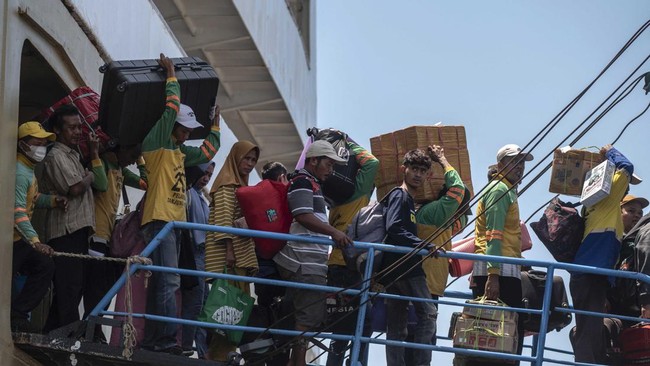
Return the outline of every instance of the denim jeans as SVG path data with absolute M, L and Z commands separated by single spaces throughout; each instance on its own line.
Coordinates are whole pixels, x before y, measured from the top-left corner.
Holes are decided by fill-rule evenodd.
M 180 287 L 180 274 L 158 272 L 153 271 L 148 283 L 146 313 L 173 318 L 177 316 L 176 292 Z M 177 324 L 155 321 L 146 319 L 143 347 L 156 351 L 165 350 L 176 345 Z M 174 230 L 161 239 L 159 246 L 150 254 L 153 265 L 178 268 L 178 260 L 180 245 L 180 231 Z M 146 224 L 142 229 L 145 241 L 149 243 L 162 229 L 167 223 L 163 221 L 153 221 Z
M 407 320 L 409 300 L 386 299 L 386 313 L 391 314 L 387 318 L 387 329 L 386 340 L 404 341 L 408 335 Z M 414 331 L 414 343 L 431 344 L 431 339 L 436 333 L 436 326 L 437 310 L 434 303 L 416 302 L 414 304 L 418 323 Z M 431 299 L 431 295 L 427 287 L 425 275 L 399 279 L 391 286 L 386 289 L 388 293 L 398 295 Z M 407 366 L 404 359 L 404 347 L 398 346 L 386 346 L 386 354 L 387 366 Z M 409 366 L 415 366 L 430 365 L 432 354 L 430 350 L 414 350 L 413 354 L 414 364 Z
M 199 284 L 191 289 L 184 289 L 181 291 L 182 295 L 182 299 L 181 318 L 189 320 L 197 320 L 203 306 L 203 302 L 206 284 L 205 282 L 205 278 L 199 277 Z M 183 325 L 182 328 L 182 349 L 191 349 L 195 340 L 195 336 L 197 331 L 197 326 Z M 202 244 L 192 246 L 196 269 L 199 271 L 205 271 L 205 243 L 200 243 Z M 198 341 L 197 339 L 197 348 L 199 348 Z

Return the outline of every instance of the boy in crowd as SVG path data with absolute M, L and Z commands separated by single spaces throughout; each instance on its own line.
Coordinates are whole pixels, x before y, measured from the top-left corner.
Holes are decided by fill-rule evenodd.
M 394 245 L 412 248 L 418 245 L 422 242 L 418 237 L 414 200 L 413 196 L 424 181 L 431 167 L 431 158 L 421 150 L 417 149 L 406 152 L 401 168 L 404 178 L 402 185 L 392 190 L 385 199 L 386 210 L 385 221 L 387 236 L 386 243 Z M 416 255 L 404 261 L 389 272 L 380 280 L 386 287 L 386 291 L 391 294 L 431 299 L 431 294 L 428 288 L 424 272 L 420 263 L 421 256 Z M 407 325 L 408 300 L 386 299 L 386 310 L 388 315 L 386 340 L 405 341 L 408 332 Z M 436 306 L 430 302 L 415 302 L 414 305 L 418 323 L 414 331 L 413 341 L 422 344 L 431 344 L 431 340 L 436 332 L 436 324 L 437 312 Z M 404 347 L 386 345 L 386 358 L 388 366 L 406 366 Z M 415 365 L 429 365 L 431 361 L 431 350 L 412 350 Z M 384 270 L 403 258 L 406 254 L 385 252 L 382 266 Z

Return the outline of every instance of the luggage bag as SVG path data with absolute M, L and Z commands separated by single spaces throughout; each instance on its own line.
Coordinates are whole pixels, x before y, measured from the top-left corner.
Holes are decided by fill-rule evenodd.
M 521 272 L 522 298 L 524 308 L 541 310 L 547 277 L 547 273 L 535 270 L 530 270 Z M 570 324 L 572 320 L 572 314 L 554 311 L 552 309 L 558 307 L 569 308 L 568 300 L 563 278 L 559 276 L 553 276 L 553 282 L 550 307 L 551 311 L 549 318 L 547 332 L 554 330 L 558 331 Z M 522 314 L 524 327 L 527 332 L 538 333 L 541 325 L 541 315 L 535 314 Z
M 345 202 L 354 194 L 356 186 L 356 176 L 359 169 L 359 166 L 356 160 L 356 156 L 351 153 L 347 145 L 348 135 L 342 132 L 334 129 L 322 129 L 312 128 L 307 130 L 307 135 L 313 138 L 314 141 L 321 140 L 325 140 L 331 143 L 335 149 L 338 156 L 348 160 L 346 165 L 336 164 L 330 177 L 322 183 L 322 187 L 323 193 L 326 198 L 336 204 L 341 204 Z
M 650 323 L 640 323 L 622 331 L 619 337 L 619 343 L 622 350 L 624 362 L 625 365 L 650 365 Z
M 104 74 L 99 113 L 99 122 L 103 129 L 114 138 L 118 139 L 120 144 L 130 145 L 140 143 L 161 116 L 165 107 L 165 91 L 166 73 L 156 60 L 137 60 L 133 61 L 116 61 L 106 64 L 99 69 Z M 189 139 L 203 139 L 210 131 L 211 123 L 209 119 L 210 109 L 215 103 L 219 81 L 213 68 L 206 62 L 195 56 L 185 58 L 173 58 L 176 76 L 180 84 L 181 94 L 181 103 L 188 105 L 193 109 L 197 119 L 205 127 L 194 129 Z

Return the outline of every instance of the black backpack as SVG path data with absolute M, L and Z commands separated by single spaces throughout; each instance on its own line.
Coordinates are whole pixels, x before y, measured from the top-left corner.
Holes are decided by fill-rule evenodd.
M 359 168 L 356 158 L 350 151 L 347 143 L 348 135 L 338 130 L 330 128 L 320 130 L 314 127 L 307 130 L 307 135 L 313 137 L 314 141 L 323 140 L 330 142 L 333 146 L 338 156 L 347 160 L 347 164 L 343 165 L 339 164 L 335 165 L 332 175 L 321 185 L 324 195 L 327 200 L 336 204 L 341 204 L 347 201 L 355 192 L 356 178 Z

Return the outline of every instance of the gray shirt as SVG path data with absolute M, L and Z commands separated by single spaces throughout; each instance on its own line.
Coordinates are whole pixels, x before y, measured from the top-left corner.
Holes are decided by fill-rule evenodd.
M 281 251 L 274 257 L 274 261 L 279 265 L 293 272 L 326 276 L 328 269 L 327 264 L 329 248 L 325 245 L 303 242 L 288 241 Z M 315 178 L 306 169 L 301 169 L 298 177 L 291 181 L 288 191 L 288 200 L 289 208 L 293 217 L 303 214 L 313 214 L 324 223 L 328 223 L 326 205 L 320 185 Z M 290 233 L 296 235 L 308 235 L 322 237 L 328 237 L 327 235 L 310 231 L 293 219 L 290 229 Z
M 43 161 L 41 166 L 36 171 L 40 191 L 47 194 L 68 196 L 68 207 L 66 211 L 58 209 L 38 210 L 33 214 L 41 216 L 39 222 L 43 223 L 42 231 L 38 231 L 44 238 L 45 242 L 74 232 L 85 227 L 89 227 L 94 230 L 95 222 L 95 213 L 92 189 L 88 188 L 82 195 L 73 197 L 67 195 L 70 187 L 80 182 L 84 178 L 85 170 L 80 161 L 80 156 L 78 152 L 57 141 Z

